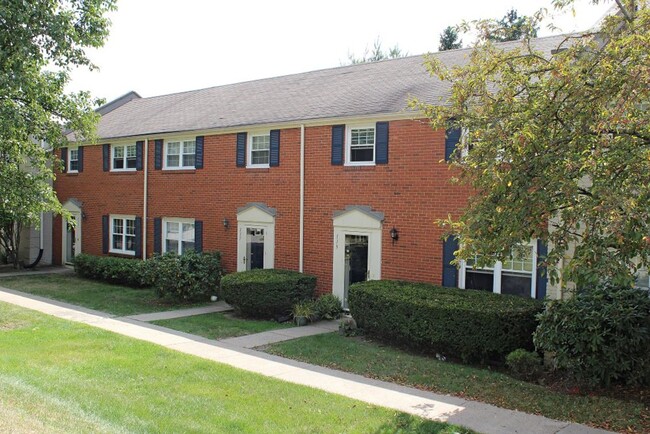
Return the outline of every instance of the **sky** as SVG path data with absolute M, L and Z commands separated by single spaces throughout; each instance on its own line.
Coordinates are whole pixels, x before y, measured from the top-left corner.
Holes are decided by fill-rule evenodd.
M 87 90 L 108 102 L 132 90 L 147 97 L 340 66 L 347 61 L 349 53 L 361 58 L 378 38 L 386 49 L 397 45 L 402 51 L 415 55 L 437 51 L 440 34 L 445 27 L 474 19 L 501 18 L 513 6 L 520 15 L 529 15 L 544 7 L 553 12 L 551 0 L 459 0 L 444 2 L 429 0 L 332 0 L 324 1 L 266 0 L 117 0 L 118 9 L 109 15 L 112 22 L 109 36 L 103 48 L 86 51 L 99 70 L 92 71 L 82 69 L 73 71 L 67 91 Z M 611 1 L 595 6 L 584 0 L 576 0 L 575 15 L 569 13 L 554 19 L 553 23 L 563 31 L 552 32 L 543 25 L 538 36 L 588 29 L 600 19 L 611 5 Z M 466 46 L 471 42 L 471 37 L 464 36 L 463 41 Z

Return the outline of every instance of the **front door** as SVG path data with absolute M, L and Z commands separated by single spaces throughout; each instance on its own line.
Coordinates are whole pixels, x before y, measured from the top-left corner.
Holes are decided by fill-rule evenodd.
M 246 227 L 246 255 L 243 259 L 244 263 L 246 266 L 246 270 L 257 269 L 264 269 L 264 228 Z
M 348 289 L 351 284 L 368 280 L 368 236 L 362 235 L 355 235 L 345 234 L 345 264 L 344 301 L 343 299 L 344 308 L 348 308 Z
M 80 227 L 81 221 L 80 214 L 73 212 L 71 215 L 71 222 L 63 220 L 64 230 L 63 229 L 64 237 L 64 254 L 63 263 L 72 263 L 74 258 L 80 251 L 81 241 L 80 237 L 81 233 Z

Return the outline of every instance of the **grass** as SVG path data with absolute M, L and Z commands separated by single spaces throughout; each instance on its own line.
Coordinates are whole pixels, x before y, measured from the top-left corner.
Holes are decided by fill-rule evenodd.
M 443 423 L 433 422 L 306 387 L 292 384 L 250 373 L 87 326 L 43 315 L 0 302 L 0 432 L 164 432 L 311 433 L 448 433 L 469 431 Z
M 211 339 L 221 339 L 240 336 L 272 330 L 287 328 L 294 325 L 291 323 L 279 323 L 272 321 L 265 321 L 239 318 L 230 313 L 210 313 L 188 317 L 166 320 L 153 321 L 154 324 L 160 325 L 169 328 L 205 337 Z
M 267 352 L 285 357 L 383 380 L 493 404 L 497 406 L 545 416 L 555 419 L 572 421 L 611 430 L 631 432 L 650 432 L 650 410 L 648 402 L 644 403 L 638 400 L 626 400 L 596 395 L 590 396 L 571 394 L 539 385 L 517 380 L 503 373 L 446 362 L 410 353 L 360 338 L 347 338 L 334 333 L 276 343 L 265 348 Z
M 53 274 L 45 275 L 10 277 L 0 278 L 0 286 L 12 289 L 105 312 L 118 316 L 122 316 L 170 310 L 180 307 L 188 307 L 202 305 L 207 303 L 184 304 L 180 305 L 157 297 L 151 289 L 137 289 L 80 278 L 72 274 Z

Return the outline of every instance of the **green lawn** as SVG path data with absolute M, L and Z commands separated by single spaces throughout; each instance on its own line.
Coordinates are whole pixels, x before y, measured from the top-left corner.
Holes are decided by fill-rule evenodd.
M 272 321 L 267 321 L 239 318 L 230 313 L 210 313 L 199 315 L 175 319 L 154 321 L 152 323 L 176 330 L 201 336 L 211 339 L 221 339 L 240 336 L 267 331 L 292 327 L 294 323 L 279 323 Z
M 120 316 L 170 310 L 208 304 L 207 303 L 183 304 L 174 303 L 158 298 L 151 289 L 137 289 L 80 278 L 72 274 L 53 274 L 49 275 L 42 275 L 0 278 L 0 286 L 73 304 Z
M 285 357 L 383 380 L 494 404 L 500 407 L 542 415 L 555 419 L 573 421 L 612 430 L 636 432 L 650 432 L 650 408 L 639 401 L 623 400 L 600 396 L 579 396 L 552 390 L 546 387 L 517 380 L 502 373 L 451 363 L 412 354 L 360 338 L 347 338 L 334 333 L 282 342 L 265 347 L 267 352 Z
M 0 432 L 182 432 L 267 433 L 448 433 L 469 431 L 445 424 L 428 421 L 306 387 L 292 384 L 250 373 L 87 326 L 44 315 L 0 302 Z

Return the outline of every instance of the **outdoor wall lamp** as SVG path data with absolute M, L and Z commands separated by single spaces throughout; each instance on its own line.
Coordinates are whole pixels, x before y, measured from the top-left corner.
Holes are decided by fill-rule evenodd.
M 399 234 L 398 230 L 394 227 L 390 230 L 390 236 L 392 240 L 393 244 L 399 239 Z
M 223 221 L 223 225 L 225 229 L 228 229 L 229 227 L 229 222 L 227 218 L 224 218 Z

